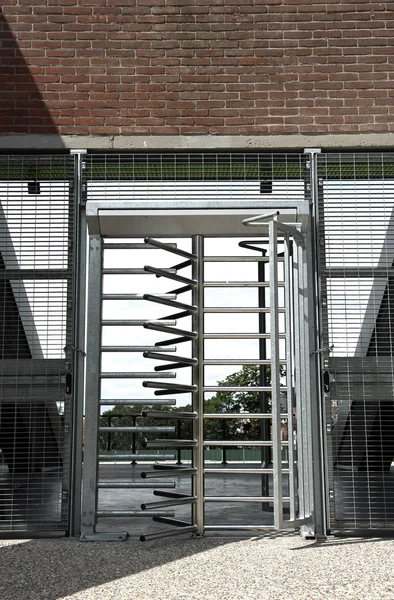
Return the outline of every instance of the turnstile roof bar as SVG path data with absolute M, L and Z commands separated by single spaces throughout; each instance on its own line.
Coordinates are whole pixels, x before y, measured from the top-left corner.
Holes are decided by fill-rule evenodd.
M 177 374 L 173 373 L 168 373 L 146 372 L 104 372 L 99 376 L 103 379 L 133 379 L 156 378 L 175 378 Z
M 164 350 L 167 352 L 176 352 L 176 346 L 170 347 L 148 346 L 102 346 L 101 352 L 144 352 L 159 351 Z

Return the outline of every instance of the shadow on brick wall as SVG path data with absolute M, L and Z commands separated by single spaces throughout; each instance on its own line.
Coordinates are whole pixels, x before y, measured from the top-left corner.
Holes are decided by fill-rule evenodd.
M 0 106 L 0 135 L 53 134 L 58 134 L 58 130 L 45 104 L 45 100 L 37 86 L 37 82 L 46 77 L 44 66 L 37 65 L 33 67 L 27 63 L 4 14 L 0 11 L 0 91 L 1 95 Z

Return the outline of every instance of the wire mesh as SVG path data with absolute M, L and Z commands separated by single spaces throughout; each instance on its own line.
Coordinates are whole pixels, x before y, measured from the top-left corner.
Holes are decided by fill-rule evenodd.
M 328 470 L 330 493 L 331 529 L 375 529 L 394 527 L 394 443 L 392 434 L 394 422 L 393 386 L 394 382 L 393 337 L 394 304 L 393 300 L 394 222 L 394 170 L 393 153 L 323 154 L 318 158 L 320 241 L 320 270 L 323 348 L 332 348 L 324 357 L 324 384 L 328 430 Z
M 163 154 L 157 153 L 147 154 L 95 154 L 86 156 L 87 191 L 89 200 L 122 200 L 133 196 L 141 200 L 167 199 L 172 200 L 253 200 L 271 199 L 278 200 L 304 200 L 305 155 L 299 154 L 225 153 L 193 153 Z
M 69 464 L 68 430 L 70 426 L 71 394 L 66 386 L 67 374 L 64 347 L 72 343 L 71 299 L 73 282 L 73 236 L 74 214 L 73 191 L 74 161 L 72 156 L 0 156 L 0 192 L 1 196 L 0 219 L 0 534 L 23 532 L 62 531 L 67 529 L 68 508 Z

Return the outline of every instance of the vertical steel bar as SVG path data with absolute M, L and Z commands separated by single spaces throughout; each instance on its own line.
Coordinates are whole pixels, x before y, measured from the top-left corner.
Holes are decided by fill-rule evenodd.
M 87 239 L 86 224 L 86 209 L 83 201 L 82 184 L 82 173 L 84 150 L 75 157 L 75 167 L 74 171 L 75 183 L 76 218 L 74 243 L 75 251 L 75 283 L 74 302 L 75 306 L 74 325 L 74 339 L 73 344 L 77 350 L 75 354 L 74 365 L 72 418 L 72 456 L 70 476 L 70 536 L 79 535 L 81 524 L 82 451 L 83 429 L 83 402 L 84 394 L 85 350 L 86 286 L 86 243 Z
M 284 249 L 284 271 L 285 293 L 285 326 L 286 338 L 285 342 L 286 346 L 286 377 L 287 409 L 288 458 L 289 470 L 289 486 L 290 508 L 290 520 L 295 520 L 295 490 L 294 467 L 294 435 L 293 412 L 293 361 L 292 359 L 294 350 L 292 337 L 292 310 L 293 306 L 292 297 L 292 282 L 290 262 L 291 260 L 291 241 L 287 233 L 284 237 L 285 248 Z
M 193 436 L 197 441 L 197 446 L 192 449 L 193 457 L 193 466 L 197 467 L 197 471 L 193 478 L 193 495 L 197 497 L 197 502 L 192 506 L 193 522 L 197 527 L 196 534 L 203 535 L 204 531 L 204 351 L 203 342 L 204 320 L 204 289 L 203 285 L 204 279 L 204 238 L 200 235 L 195 235 L 192 239 L 192 253 L 197 256 L 197 260 L 193 263 L 192 272 L 192 278 L 197 280 L 198 284 L 194 288 L 192 292 L 192 304 L 197 306 L 199 310 L 192 316 L 192 330 L 198 332 L 198 337 L 192 341 L 193 357 L 198 359 L 197 365 L 193 367 L 192 371 L 193 383 L 198 386 L 198 390 L 194 393 L 192 403 L 193 411 L 197 413 L 198 417 L 193 422 Z
M 89 237 L 89 266 L 88 289 L 87 348 L 85 418 L 84 447 L 83 487 L 82 504 L 82 516 L 81 535 L 87 535 L 95 533 L 98 493 L 97 485 L 98 479 L 98 453 L 99 435 L 98 430 L 100 414 L 100 373 L 101 369 L 100 352 L 101 341 L 102 275 L 102 241 L 101 236 L 96 235 Z
M 269 222 L 269 259 L 270 306 L 271 352 L 272 422 L 273 477 L 274 513 L 274 525 L 275 529 L 281 529 L 283 522 L 283 500 L 282 477 L 281 452 L 281 434 L 280 401 L 280 378 L 279 339 L 278 304 L 277 240 L 277 223 L 275 219 Z

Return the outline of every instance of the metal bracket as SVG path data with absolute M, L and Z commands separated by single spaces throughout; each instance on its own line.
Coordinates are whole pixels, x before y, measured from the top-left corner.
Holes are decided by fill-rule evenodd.
M 86 353 L 80 349 L 75 347 L 76 346 L 69 345 L 67 345 L 63 347 L 64 352 L 67 352 L 67 350 L 71 350 L 77 353 L 82 355 L 82 356 L 86 357 Z
M 325 352 L 331 353 L 332 352 L 334 348 L 334 343 L 333 345 L 324 347 L 320 349 L 318 349 L 309 355 L 312 357 L 312 356 L 321 354 Z

